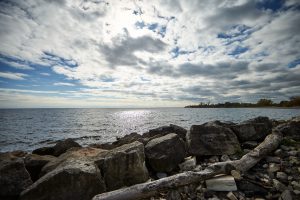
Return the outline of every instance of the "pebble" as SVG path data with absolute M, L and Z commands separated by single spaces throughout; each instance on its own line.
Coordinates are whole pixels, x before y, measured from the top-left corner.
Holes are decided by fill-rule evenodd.
M 219 162 L 219 160 L 218 156 L 213 156 L 209 158 L 208 162 L 212 163 Z
M 279 181 L 275 179 L 273 179 L 273 185 L 276 190 L 282 192 L 286 189 L 286 186 L 282 183 Z
M 270 163 L 269 166 L 268 170 L 271 172 L 276 172 L 280 170 L 280 165 L 275 163 Z
M 159 179 L 167 177 L 167 174 L 162 172 L 158 172 L 157 174 L 156 172 L 156 175 Z
M 267 162 L 270 163 L 281 163 L 281 158 L 279 157 L 267 156 L 266 159 Z
M 229 161 L 230 161 L 230 159 L 228 155 L 222 155 L 220 159 L 222 162 Z
M 281 199 L 284 200 L 293 200 L 291 192 L 292 191 L 286 190 L 281 194 Z
M 208 190 L 215 191 L 236 191 L 237 189 L 237 187 L 233 176 L 226 175 L 224 176 L 218 176 L 211 179 L 206 180 L 205 182 Z
M 277 149 L 274 153 L 275 156 L 280 156 L 281 158 L 284 154 L 283 150 L 281 149 Z
M 277 172 L 276 174 L 276 178 L 283 182 L 287 182 L 288 181 L 288 177 L 286 173 L 282 172 Z
M 231 174 L 234 178 L 234 179 L 238 180 L 242 179 L 241 174 L 240 172 L 236 170 L 232 170 L 231 173 Z
M 293 186 L 294 190 L 300 190 L 300 183 L 295 181 L 292 181 L 291 184 Z
M 226 196 L 231 200 L 238 200 L 238 198 L 231 192 L 229 192 Z
M 290 149 L 290 148 L 284 145 L 281 145 L 280 148 L 285 151 L 289 151 Z
M 298 153 L 298 151 L 292 150 L 294 151 L 289 151 L 288 154 L 290 156 L 296 156 Z

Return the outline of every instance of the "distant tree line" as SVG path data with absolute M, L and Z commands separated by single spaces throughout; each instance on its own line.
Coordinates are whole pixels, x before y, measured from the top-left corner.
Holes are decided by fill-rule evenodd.
M 187 108 L 238 108 L 265 107 L 300 107 L 300 96 L 293 96 L 295 97 L 291 97 L 290 100 L 285 101 L 281 101 L 278 103 L 274 103 L 272 100 L 268 99 L 261 99 L 256 102 L 258 103 L 245 103 L 231 102 L 219 103 L 215 104 L 205 103 L 202 102 L 197 105 L 189 105 L 184 107 Z

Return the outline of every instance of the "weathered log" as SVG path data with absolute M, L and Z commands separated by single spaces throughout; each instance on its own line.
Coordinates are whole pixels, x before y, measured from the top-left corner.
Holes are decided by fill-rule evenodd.
M 276 149 L 282 140 L 282 136 L 281 132 L 276 129 L 274 129 L 271 134 L 267 136 L 261 144 L 251 151 L 243 156 L 240 160 L 232 161 L 221 162 L 211 165 L 202 171 L 196 172 L 189 171 L 164 178 L 155 181 L 134 185 L 130 187 L 124 188 L 109 192 L 100 194 L 95 196 L 92 200 L 119 200 L 142 199 L 147 198 L 155 195 L 162 191 L 164 191 L 193 183 L 199 182 L 213 177 L 220 174 L 229 174 L 233 169 L 244 172 L 248 170 L 254 166 L 263 158 Z

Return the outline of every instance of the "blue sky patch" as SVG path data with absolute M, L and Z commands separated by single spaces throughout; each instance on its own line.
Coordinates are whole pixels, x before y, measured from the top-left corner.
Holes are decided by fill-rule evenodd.
M 236 56 L 240 54 L 244 53 L 250 49 L 247 47 L 237 46 L 233 51 L 228 54 L 229 55 Z
M 257 2 L 256 7 L 257 8 L 261 10 L 270 10 L 274 12 L 275 12 L 283 8 L 284 4 L 284 1 L 282 0 L 261 0 Z
M 75 60 L 71 59 L 67 59 L 56 55 L 48 52 L 44 52 L 44 54 L 41 59 L 42 60 L 50 64 L 50 66 L 58 65 L 72 67 L 77 67 L 78 65 L 78 64 Z
M 288 68 L 293 68 L 300 64 L 300 59 L 297 59 L 293 61 L 288 64 Z

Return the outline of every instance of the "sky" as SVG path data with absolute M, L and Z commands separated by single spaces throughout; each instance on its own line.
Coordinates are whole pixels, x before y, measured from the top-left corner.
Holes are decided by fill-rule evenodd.
M 300 95 L 300 0 L 294 0 L 200 0 L 149 0 L 40 0 L 0 0 L 0 108 L 63 107 L 180 107 L 201 102 L 221 103 L 226 101 L 237 102 L 255 102 L 261 98 L 269 98 L 276 102 Z

